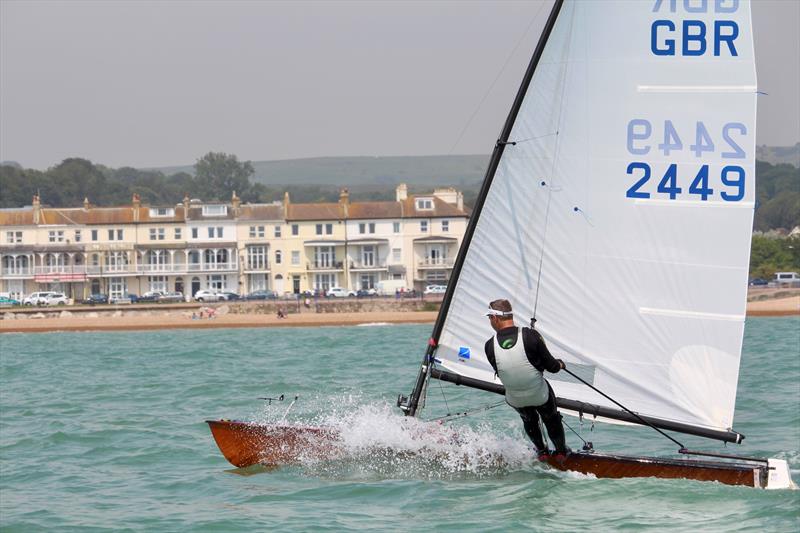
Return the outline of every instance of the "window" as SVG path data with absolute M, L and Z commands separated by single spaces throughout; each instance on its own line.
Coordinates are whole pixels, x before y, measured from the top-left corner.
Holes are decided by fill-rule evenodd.
M 280 238 L 281 236 L 281 226 L 277 225 L 275 226 L 274 227 L 274 237 L 276 238 Z
M 400 262 L 402 258 L 402 253 L 401 248 L 393 248 L 392 251 L 392 255 L 393 261 L 398 262 Z
M 223 238 L 223 227 L 218 227 L 216 228 L 217 232 L 217 238 Z
M 323 225 L 321 224 L 316 224 L 316 235 L 322 235 L 323 233 Z
M 266 247 L 262 246 L 249 246 L 247 249 L 247 265 L 249 270 L 262 270 L 266 268 Z
M 191 234 L 193 239 L 197 239 L 198 237 L 198 228 L 194 227 L 195 228 L 191 228 Z
M 418 198 L 416 201 L 416 210 L 433 210 L 433 200 L 430 198 Z
M 280 250 L 276 250 L 275 255 L 275 263 L 277 264 L 281 264 L 282 262 L 282 253 Z
M 291 264 L 294 265 L 299 265 L 300 263 L 300 252 L 298 251 L 292 251 L 291 254 Z
M 325 231 L 327 235 L 332 235 L 333 233 L 333 224 L 326 224 L 325 227 Z
M 226 277 L 222 275 L 216 274 L 218 275 L 211 275 L 207 276 L 207 284 L 209 289 L 213 291 L 223 291 L 226 287 Z
M 428 231 L 428 221 L 424 220 L 422 221 L 420 221 L 420 232 L 422 232 L 424 233 Z
M 127 278 L 119 277 L 113 277 L 109 279 L 109 296 L 113 298 L 114 297 L 121 297 L 127 293 Z
M 91 231 L 91 240 L 93 241 L 97 241 L 98 239 L 98 230 L 94 229 L 92 230 Z
M 150 228 L 149 233 L 149 240 L 165 240 L 165 228 Z
M 202 212 L 203 216 L 225 216 L 227 213 L 227 205 L 204 205 L 202 208 Z
M 115 238 L 120 241 L 123 240 L 123 230 L 121 229 L 109 229 L 108 232 L 108 240 L 111 241 L 115 240 Z
M 114 240 L 115 234 L 114 230 L 113 229 L 109 229 L 108 232 L 108 240 L 110 241 Z
M 121 241 L 122 239 L 123 241 L 123 230 L 121 229 L 117 229 L 116 232 L 117 236 L 117 240 Z
M 362 234 L 367 233 L 374 234 L 375 232 L 375 223 L 360 223 L 359 226 L 359 233 Z
M 148 278 L 150 290 L 151 291 L 167 292 L 167 278 L 164 276 L 149 276 Z
M 265 237 L 265 226 L 250 226 L 249 231 L 249 237 L 252 238 L 257 238 L 255 237 L 261 238 Z
M 366 224 L 364 223 L 359 223 L 359 234 L 365 234 L 366 232 Z
M 393 225 L 393 233 L 397 234 L 400 233 L 400 223 L 398 222 L 394 222 Z
M 49 242 L 53 243 L 58 242 L 64 242 L 64 231 L 62 230 L 58 230 L 54 231 L 49 231 Z
M 149 213 L 150 217 L 169 217 L 174 216 L 174 208 L 160 207 L 162 208 L 150 208 Z
M 180 228 L 174 228 L 174 239 L 178 240 L 182 239 L 182 229 Z
M 369 223 L 369 233 L 374 235 L 376 226 L 375 223 Z
M 449 222 L 448 220 L 444 220 L 442 221 L 441 222 L 441 228 L 442 232 L 449 232 Z
M 11 244 L 18 243 L 22 243 L 22 231 L 7 231 L 6 234 L 6 239 L 7 243 Z M 79 235 L 79 230 L 75 232 Z M 80 240 L 76 238 L 76 241 Z
M 208 238 L 212 239 L 215 235 L 215 228 L 213 227 L 209 227 L 207 228 Z
M 293 236 L 298 236 L 299 234 L 299 225 L 297 224 L 292 224 L 291 227 L 291 232 Z
M 82 241 L 82 235 L 81 230 L 75 230 L 74 235 L 74 240 L 76 243 Z

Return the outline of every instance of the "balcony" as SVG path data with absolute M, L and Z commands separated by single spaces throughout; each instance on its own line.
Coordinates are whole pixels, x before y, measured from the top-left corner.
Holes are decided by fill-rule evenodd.
M 238 262 L 226 262 L 224 263 L 190 263 L 187 265 L 187 272 L 220 272 L 224 271 L 231 272 L 238 272 Z
M 87 275 L 95 277 L 100 276 L 117 276 L 134 274 L 136 273 L 134 265 L 130 264 L 113 264 L 111 265 L 86 265 L 85 270 Z
M 266 273 L 270 272 L 270 266 L 269 262 L 265 262 L 261 263 L 248 263 L 244 268 L 244 273 Z
M 342 261 L 315 261 L 307 264 L 307 270 L 311 272 L 327 272 L 344 271 L 344 265 Z
M 17 267 L 13 268 L 3 268 L 0 272 L 0 277 L 7 279 L 14 279 L 29 278 L 34 276 L 34 269 L 31 267 Z
M 421 269 L 449 269 L 453 268 L 454 263 L 454 259 L 448 258 L 426 258 L 417 262 L 417 266 Z
M 348 264 L 351 271 L 384 271 L 388 270 L 388 265 L 384 262 L 379 262 L 375 261 L 371 262 L 356 261 L 352 261 Z
M 82 281 L 86 281 L 86 269 L 85 265 L 46 265 L 33 267 L 34 280 L 38 283 Z

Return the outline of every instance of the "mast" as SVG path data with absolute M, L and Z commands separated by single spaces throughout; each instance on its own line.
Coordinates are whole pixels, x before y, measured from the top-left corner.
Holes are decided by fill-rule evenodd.
M 408 416 L 415 416 L 421 396 L 431 372 L 431 364 L 455 289 L 456 284 L 485 201 L 506 145 L 538 64 L 562 7 L 563 0 L 555 0 L 554 4 L 528 66 L 504 126 L 494 148 L 481 189 L 479 193 L 455 262 L 451 276 L 417 378 L 414 388 L 409 397 L 399 395 L 397 403 L 398 407 Z

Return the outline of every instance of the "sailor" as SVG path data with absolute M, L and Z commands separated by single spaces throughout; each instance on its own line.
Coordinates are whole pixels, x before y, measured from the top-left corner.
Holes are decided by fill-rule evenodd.
M 501 299 L 491 302 L 486 313 L 496 334 L 485 343 L 485 355 L 506 389 L 506 402 L 519 413 L 522 419 L 525 431 L 536 447 L 539 461 L 547 461 L 552 455 L 546 446 L 540 427 L 540 417 L 546 428 L 549 436 L 555 447 L 553 458 L 558 461 L 564 461 L 568 453 L 560 414 L 557 409 L 555 394 L 543 375 L 544 369 L 554 374 L 566 366 L 564 362 L 552 356 L 540 334 L 531 328 L 519 328 L 515 326 L 511 304 L 508 300 Z

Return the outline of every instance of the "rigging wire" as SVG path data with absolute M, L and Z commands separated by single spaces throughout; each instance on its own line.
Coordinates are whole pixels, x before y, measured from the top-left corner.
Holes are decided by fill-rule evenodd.
M 505 400 L 492 404 L 490 404 L 477 408 L 454 413 L 449 413 L 446 415 L 426 420 L 429 422 L 439 421 L 443 422 L 447 422 L 454 419 L 464 417 L 473 414 L 473 413 L 484 412 L 497 407 L 506 404 Z
M 464 135 L 496 84 L 510 62 L 512 58 L 519 48 L 542 10 L 544 3 L 542 3 L 536 11 L 531 19 L 522 35 L 512 50 L 507 57 L 501 68 L 480 101 L 468 119 L 448 153 L 448 155 L 452 155 L 456 147 L 460 142 Z

